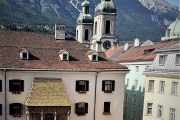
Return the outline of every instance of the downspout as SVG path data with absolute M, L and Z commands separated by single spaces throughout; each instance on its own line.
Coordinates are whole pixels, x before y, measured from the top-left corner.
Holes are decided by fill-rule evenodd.
M 96 100 L 97 88 L 97 80 L 99 72 L 100 71 L 96 71 L 95 82 L 95 88 L 94 101 L 94 120 L 96 120 Z
M 4 97 L 5 103 L 4 101 L 5 105 L 5 120 L 7 120 L 7 95 L 6 86 L 7 82 L 6 84 L 7 76 L 7 71 L 8 70 L 4 69 L 4 73 L 5 85 L 5 89 L 4 87 L 5 93 L 5 99 Z

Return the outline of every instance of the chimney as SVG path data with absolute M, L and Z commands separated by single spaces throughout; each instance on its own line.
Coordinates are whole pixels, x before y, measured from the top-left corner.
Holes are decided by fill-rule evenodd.
M 65 40 L 65 27 L 66 26 L 62 25 L 55 24 L 55 39 L 58 40 Z
M 124 46 L 124 51 L 125 51 L 129 48 L 129 44 L 127 42 Z
M 138 47 L 140 45 L 140 41 L 137 37 L 134 41 L 134 47 Z

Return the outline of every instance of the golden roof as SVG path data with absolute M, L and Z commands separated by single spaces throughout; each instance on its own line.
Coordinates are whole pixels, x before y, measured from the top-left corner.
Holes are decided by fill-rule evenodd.
M 64 86 L 61 80 L 53 80 L 35 79 L 31 90 L 29 95 L 26 101 L 25 105 L 28 106 L 70 106 L 70 102 L 66 93 L 65 90 Z

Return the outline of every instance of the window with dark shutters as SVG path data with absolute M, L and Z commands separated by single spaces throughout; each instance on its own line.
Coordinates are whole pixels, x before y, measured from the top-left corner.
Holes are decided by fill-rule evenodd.
M 88 103 L 82 102 L 78 103 L 75 103 L 75 113 L 78 115 L 84 115 L 88 113 Z
M 110 114 L 110 102 L 104 102 L 104 114 Z
M 2 92 L 2 80 L 0 80 L 0 92 Z
M 23 113 L 23 105 L 20 103 L 13 103 L 9 105 L 9 115 L 12 115 L 14 117 L 21 117 L 21 116 Z
M 89 91 L 89 81 L 85 80 L 80 80 L 76 81 L 76 91 L 79 92 L 84 92 Z
M 10 80 L 9 83 L 9 91 L 13 93 L 14 94 L 20 94 L 23 90 L 24 92 L 24 80 L 20 80 L 14 79 L 15 80 Z
M 107 92 L 111 92 L 115 90 L 115 81 L 113 80 L 103 80 L 102 83 L 102 91 Z
M 2 104 L 0 104 L 0 117 L 2 114 Z

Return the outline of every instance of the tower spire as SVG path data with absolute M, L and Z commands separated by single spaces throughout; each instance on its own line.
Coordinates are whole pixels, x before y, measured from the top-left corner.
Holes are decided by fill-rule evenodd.
M 88 0 L 83 0 L 85 1 L 81 4 L 82 8 L 82 12 L 85 14 L 89 14 L 89 8 L 90 4 Z

